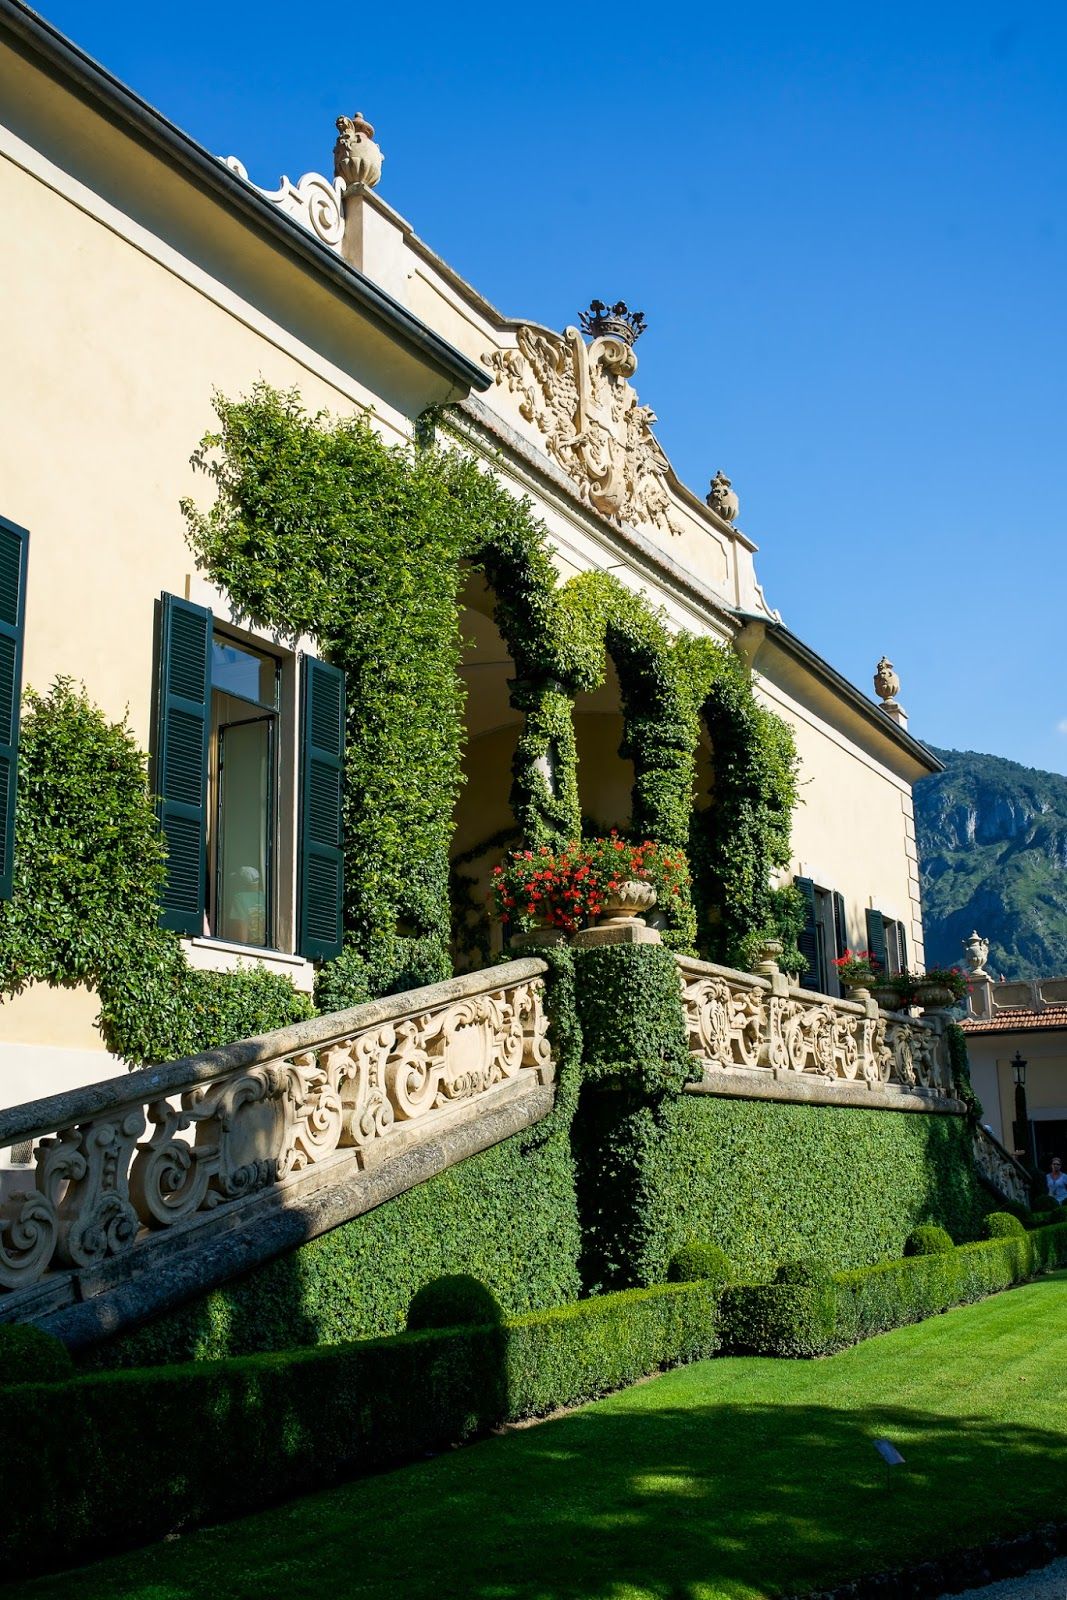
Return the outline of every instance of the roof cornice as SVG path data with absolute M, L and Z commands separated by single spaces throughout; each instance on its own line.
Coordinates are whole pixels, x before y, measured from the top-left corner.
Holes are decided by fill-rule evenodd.
M 0 37 L 6 36 L 82 98 L 147 146 L 263 234 L 324 279 L 351 302 L 368 321 L 464 391 L 488 389 L 492 377 L 372 281 L 269 202 L 250 185 L 19 0 L 0 0 Z
M 932 774 L 943 771 L 945 767 L 927 746 L 896 724 L 853 684 L 795 635 L 782 623 L 757 613 L 738 613 L 745 623 L 760 624 L 765 630 L 767 640 L 772 642 L 783 652 L 837 694 L 874 729 Z

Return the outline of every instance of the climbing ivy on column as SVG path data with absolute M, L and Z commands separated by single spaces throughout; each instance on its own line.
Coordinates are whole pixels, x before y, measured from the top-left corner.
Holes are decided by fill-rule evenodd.
M 297 397 L 259 385 L 246 400 L 215 399 L 220 428 L 204 438 L 201 457 L 217 488 L 217 500 L 206 514 L 185 503 L 190 542 L 199 562 L 252 624 L 277 630 L 294 642 L 303 634 L 346 673 L 348 708 L 344 796 L 346 984 L 333 1000 L 448 975 L 448 845 L 460 783 L 463 689 L 459 674 L 458 584 L 465 528 L 462 473 L 444 453 L 388 448 L 361 413 L 341 419 L 307 415 Z

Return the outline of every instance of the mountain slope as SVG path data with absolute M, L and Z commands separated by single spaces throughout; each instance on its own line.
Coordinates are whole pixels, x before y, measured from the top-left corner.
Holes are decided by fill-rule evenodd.
M 1067 974 L 1067 777 L 1026 767 L 993 755 L 934 749 L 947 770 L 915 785 L 915 809 L 923 898 L 927 964 L 956 964 L 962 961 L 961 941 L 975 928 L 990 941 L 989 971 L 1010 978 Z

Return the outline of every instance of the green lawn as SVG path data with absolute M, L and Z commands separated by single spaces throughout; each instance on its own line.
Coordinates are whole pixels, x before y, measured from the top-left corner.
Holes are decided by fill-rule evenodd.
M 872 1341 L 828 1360 L 720 1359 L 673 1372 L 560 1419 L 500 1437 L 68 1575 L 3 1589 L 4 1598 L 78 1595 L 79 1600 L 261 1600 L 359 1596 L 371 1600 L 428 1600 L 460 1595 L 486 1600 L 737 1600 L 817 1587 L 1022 1531 L 1067 1514 L 1067 1271 Z M 891 1483 L 870 1441 L 889 1436 L 907 1458 Z

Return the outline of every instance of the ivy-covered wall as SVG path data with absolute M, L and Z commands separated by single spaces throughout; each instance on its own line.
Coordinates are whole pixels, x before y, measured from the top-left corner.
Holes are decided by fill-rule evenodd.
M 780 925 L 769 877 L 787 862 L 789 818 L 796 798 L 796 760 L 788 727 L 757 704 L 740 661 L 724 645 L 670 632 L 656 609 L 608 573 L 588 573 L 560 582 L 543 525 L 455 442 L 413 450 L 385 447 L 362 414 L 339 420 L 305 414 L 298 397 L 259 385 L 247 399 L 216 399 L 219 429 L 203 439 L 201 459 L 214 482 L 216 501 L 205 511 L 186 503 L 189 538 L 198 562 L 253 624 L 314 638 L 321 653 L 346 671 L 349 705 L 345 789 L 345 954 L 323 975 L 319 1003 L 333 1006 L 440 977 L 448 970 L 449 915 L 448 852 L 461 776 L 463 690 L 459 672 L 459 586 L 464 567 L 482 572 L 495 598 L 494 619 L 515 666 L 510 703 L 524 718 L 513 761 L 510 805 L 525 846 L 564 845 L 582 832 L 572 699 L 602 684 L 609 655 L 619 675 L 623 720 L 622 758 L 633 762 L 632 834 L 681 849 L 693 843 L 695 763 L 702 713 L 716 749 L 716 786 L 699 831 L 700 902 L 708 953 L 736 962 Z M 693 950 L 698 928 L 688 895 L 670 907 L 667 943 Z M 736 831 L 736 853 L 724 834 Z
M 13 896 L 0 905 L 0 996 L 15 996 L 31 983 L 84 984 L 99 995 L 101 1033 L 108 1048 L 132 1064 L 181 1056 L 294 1022 L 312 1014 L 310 998 L 296 992 L 288 978 L 253 967 L 230 974 L 191 970 L 176 935 L 158 928 L 158 892 L 164 868 L 164 849 L 148 784 L 147 761 L 126 723 L 110 723 L 79 686 L 60 678 L 45 695 L 27 690 L 21 729 Z
M 662 946 L 613 947 L 548 953 L 547 1009 L 560 1082 L 555 1109 L 543 1122 L 233 1283 L 99 1349 L 90 1359 L 100 1366 L 208 1357 L 392 1332 L 402 1327 L 409 1302 L 421 1285 L 443 1274 L 466 1272 L 486 1283 L 507 1313 L 552 1306 L 598 1290 L 664 1281 L 672 1252 L 692 1238 L 719 1244 L 743 1276 L 766 1281 L 783 1259 L 816 1255 L 836 1269 L 901 1256 L 906 1236 L 918 1222 L 939 1221 L 958 1241 L 977 1237 L 990 1202 L 978 1185 L 969 1151 L 970 1127 L 963 1117 L 721 1099 L 684 1093 L 691 1076 L 675 961 Z
M 960 1117 L 686 1095 L 643 1104 L 594 1090 L 584 1094 L 580 1111 L 581 1169 L 594 1193 L 611 1195 L 598 1209 L 596 1234 L 589 1239 L 583 1265 L 586 1290 L 661 1282 L 672 1253 L 691 1238 L 719 1244 L 744 1278 L 765 1280 L 780 1261 L 815 1256 L 837 1270 L 900 1257 L 908 1234 L 919 1223 L 938 1221 L 958 1242 L 977 1238 L 991 1202 L 979 1185 L 970 1151 L 971 1127 Z
M 971 1124 L 963 1117 L 756 1101 L 684 1093 L 685 1080 L 692 1076 L 676 969 L 666 952 L 655 947 L 611 946 L 577 956 L 576 1005 L 584 1036 L 583 1086 L 573 1133 L 583 1227 L 582 1281 L 586 1292 L 663 1281 L 671 1254 L 690 1239 L 716 1243 L 743 1275 L 761 1279 L 791 1256 L 818 1256 L 834 1269 L 859 1266 L 902 1255 L 907 1234 L 920 1222 L 937 1221 L 958 1241 L 978 1237 L 988 1200 L 979 1184 L 971 1153 Z

